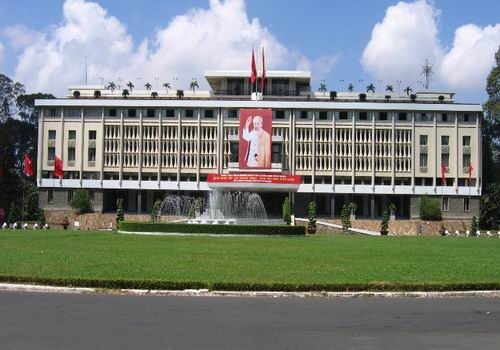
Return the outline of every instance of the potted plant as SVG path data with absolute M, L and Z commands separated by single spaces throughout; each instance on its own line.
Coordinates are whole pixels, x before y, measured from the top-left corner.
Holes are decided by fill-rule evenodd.
M 359 101 L 362 102 L 366 102 L 367 96 L 365 93 L 360 93 L 359 96 Z
M 335 101 L 337 98 L 337 91 L 330 91 L 330 99 L 331 101 Z
M 386 210 L 383 215 L 381 223 L 380 235 L 388 235 L 389 219 L 389 210 Z
M 309 221 L 307 225 L 307 233 L 310 234 L 315 234 L 317 230 L 316 223 L 316 215 L 317 207 L 315 202 L 311 201 L 309 204 L 308 209 L 308 217 Z

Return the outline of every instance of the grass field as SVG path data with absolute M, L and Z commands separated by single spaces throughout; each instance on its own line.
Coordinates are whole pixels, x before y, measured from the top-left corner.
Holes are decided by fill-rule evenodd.
M 138 288 L 159 289 L 206 288 L 224 290 L 443 290 L 500 289 L 500 239 L 488 238 L 416 237 L 324 236 L 292 237 L 221 237 L 191 236 L 163 237 L 123 235 L 99 232 L 53 231 L 0 231 L 0 282 L 28 282 L 61 285 L 89 286 L 107 288 Z

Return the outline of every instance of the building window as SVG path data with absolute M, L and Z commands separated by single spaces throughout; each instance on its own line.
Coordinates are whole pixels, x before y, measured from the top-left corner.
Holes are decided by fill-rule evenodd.
M 69 147 L 68 150 L 68 161 L 75 161 L 76 156 L 76 152 L 74 147 Z
M 89 140 L 96 140 L 96 130 L 89 130 Z
M 74 140 L 72 141 L 76 140 L 76 131 L 74 130 L 69 130 L 68 133 L 68 139 L 70 140 Z
M 272 143 L 272 155 L 271 159 L 272 163 L 281 163 L 281 144 L 279 143 Z
M 301 111 L 300 112 L 300 119 L 307 119 L 308 117 L 308 112 L 304 110 L 303 110 Z
M 424 168 L 426 169 L 428 165 L 428 154 L 426 153 L 420 153 L 420 168 Z
M 449 198 L 447 197 L 442 197 L 442 211 L 449 211 Z
M 444 146 L 449 146 L 449 136 L 443 136 L 445 135 L 441 136 L 441 145 Z
M 471 144 L 471 137 L 469 136 L 463 136 L 463 146 L 470 146 Z
M 231 154 L 230 161 L 233 162 L 238 162 L 239 160 L 239 143 L 237 142 L 231 142 L 230 144 Z
M 428 142 L 428 135 L 420 135 L 420 145 L 422 146 L 426 146 Z
M 339 112 L 339 119 L 342 120 L 347 120 L 348 118 L 348 112 L 344 111 L 340 111 L 342 112 Z
M 470 199 L 468 198 L 463 198 L 463 210 L 468 212 L 469 210 L 470 212 Z
M 80 117 L 81 115 L 81 109 L 75 108 L 66 108 L 68 109 L 64 109 L 64 117 Z
M 429 121 L 430 119 L 426 113 L 421 113 L 420 116 L 420 121 Z
M 237 118 L 237 110 L 235 109 L 232 109 L 228 110 L 228 118 L 232 118 L 233 119 Z
M 327 120 L 327 112 L 325 111 L 320 111 L 319 114 L 319 120 Z
M 448 122 L 448 117 L 447 113 L 443 113 L 441 116 L 442 123 L 443 122 Z
M 48 135 L 48 139 L 51 140 L 56 140 L 56 131 L 54 130 L 49 130 Z
M 49 147 L 48 150 L 48 161 L 54 161 L 55 157 L 55 147 Z
M 366 112 L 359 112 L 359 120 L 368 120 L 368 113 Z
M 190 109 L 186 109 L 188 110 L 185 110 L 185 117 L 188 118 L 193 118 L 194 114 L 194 110 Z
M 401 121 L 406 121 L 407 119 L 407 113 L 405 112 L 399 112 L 398 115 L 398 120 Z
M 468 122 L 470 121 L 469 114 L 464 114 L 463 116 L 463 120 L 464 122 Z
M 469 164 L 471 159 L 471 155 L 469 154 L 463 154 L 462 165 L 463 163 L 463 168 L 464 172 L 468 173 L 469 169 Z
M 51 117 L 56 117 L 56 110 L 55 108 L 51 108 L 49 111 L 50 118 Z
M 149 118 L 154 118 L 155 116 L 155 110 L 153 109 L 147 109 L 146 113 L 146 117 Z
M 95 202 L 95 193 L 96 192 L 92 191 L 87 192 L 89 193 L 89 197 L 91 204 L 93 204 L 94 206 Z
M 285 119 L 285 111 L 281 110 L 277 110 L 275 113 L 275 118 L 278 119 Z
M 137 116 L 137 110 L 135 109 L 128 109 L 127 112 L 127 117 L 134 118 Z
M 384 121 L 388 120 L 388 116 L 387 112 L 379 112 L 379 120 Z
M 91 162 L 95 162 L 96 160 L 96 149 L 94 148 L 89 148 L 88 151 L 88 161 Z
M 175 110 L 173 109 L 167 109 L 166 112 L 165 116 L 168 118 L 174 118 L 175 116 Z
M 448 171 L 449 165 L 449 154 L 445 153 L 441 155 L 441 159 L 443 164 L 444 164 Z
M 70 204 L 73 198 L 73 190 L 68 190 L 67 193 L 67 203 Z
M 54 203 L 54 194 L 52 189 L 49 189 L 47 192 L 47 203 L 50 204 Z
M 213 118 L 214 116 L 214 111 L 212 110 L 205 110 L 204 113 L 205 118 Z
M 116 117 L 117 115 L 117 109 L 111 109 L 107 110 L 108 112 L 108 116 L 111 117 Z

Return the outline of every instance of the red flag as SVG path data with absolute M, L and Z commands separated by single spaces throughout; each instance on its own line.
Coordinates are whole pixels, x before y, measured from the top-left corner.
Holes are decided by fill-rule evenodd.
M 262 48 L 262 68 L 261 85 L 261 92 L 264 93 L 265 79 L 265 57 L 264 48 Z
M 56 156 L 55 155 L 54 162 L 54 176 L 59 178 L 63 178 L 64 174 L 63 171 L 63 163 L 61 159 Z
M 3 168 L 0 164 L 0 177 L 3 177 Z
M 253 84 L 256 82 L 257 78 L 257 72 L 255 60 L 254 54 L 254 50 L 252 46 L 252 54 L 251 71 L 251 83 Z
M 30 177 L 33 176 L 33 168 L 32 161 L 27 153 L 25 153 L 24 156 L 24 169 L 26 176 Z
M 472 166 L 470 159 L 469 161 L 468 170 L 469 175 L 468 184 L 470 187 L 471 183 L 472 171 L 474 170 Z
M 447 169 L 445 164 L 444 161 L 443 161 L 441 165 L 441 171 L 442 175 L 441 173 L 442 179 L 442 186 L 446 186 L 446 176 L 445 174 Z

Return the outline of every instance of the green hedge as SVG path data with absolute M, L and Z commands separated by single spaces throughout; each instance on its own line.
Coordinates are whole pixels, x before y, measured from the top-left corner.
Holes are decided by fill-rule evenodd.
M 442 219 L 441 203 L 439 199 L 429 198 L 425 196 L 420 199 L 420 217 L 422 220 L 437 221 L 441 221 Z
M 133 232 L 152 232 L 175 233 L 188 233 L 217 234 L 248 235 L 291 235 L 295 236 L 300 235 L 306 235 L 305 226 L 270 225 L 222 225 L 200 224 L 172 223 L 148 222 L 136 222 L 124 221 L 119 223 L 119 230 Z

